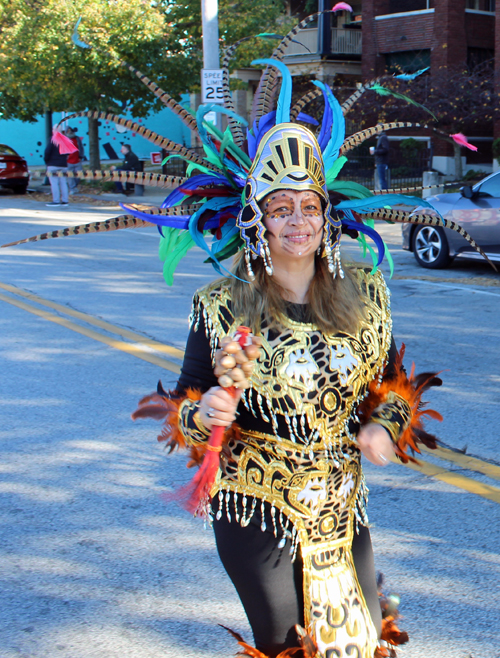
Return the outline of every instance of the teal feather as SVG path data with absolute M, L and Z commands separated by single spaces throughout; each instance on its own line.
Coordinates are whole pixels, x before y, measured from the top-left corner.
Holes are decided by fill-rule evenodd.
M 74 29 L 72 36 L 72 40 L 74 44 L 78 47 L 85 49 L 91 49 L 92 47 L 91 45 L 87 44 L 80 39 L 78 33 L 78 29 L 82 19 L 80 15 Z
M 380 95 L 387 96 L 392 96 L 399 99 L 403 100 L 413 105 L 422 109 L 427 112 L 437 121 L 436 117 L 433 112 L 421 104 L 407 96 L 398 92 L 389 89 L 377 83 L 368 88 L 374 91 Z
M 336 191 L 343 194 L 351 199 L 355 198 L 360 199 L 373 197 L 373 193 L 367 188 L 357 183 L 350 181 L 343 181 L 335 180 L 328 184 L 328 189 L 332 191 Z
M 290 123 L 290 114 L 292 95 L 292 78 L 289 70 L 286 65 L 279 61 L 274 59 L 258 59 L 251 62 L 254 65 L 261 65 L 263 64 L 275 67 L 280 71 L 282 78 L 281 88 L 278 100 L 275 123 L 277 125 L 281 123 Z
M 327 188 L 330 189 L 329 185 L 330 186 L 336 178 L 344 165 L 348 160 L 346 156 L 340 156 L 326 172 L 325 178 L 326 182 Z
M 164 279 L 168 286 L 173 285 L 173 276 L 178 263 L 195 244 L 189 232 L 182 229 L 178 229 L 170 227 L 163 227 L 163 231 L 164 237 L 161 238 L 159 248 L 159 259 L 164 262 L 163 273 Z

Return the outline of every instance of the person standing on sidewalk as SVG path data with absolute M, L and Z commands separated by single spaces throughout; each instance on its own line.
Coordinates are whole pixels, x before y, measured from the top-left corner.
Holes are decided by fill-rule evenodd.
M 387 173 L 389 166 L 389 141 L 386 133 L 382 132 L 378 138 L 376 147 L 374 148 L 375 164 L 378 176 L 379 185 L 379 189 L 384 190 L 388 190 L 387 179 Z
M 122 166 L 117 168 L 113 166 L 110 167 L 110 171 L 128 171 L 141 172 L 143 166 L 137 155 L 132 150 L 130 144 L 126 143 L 122 143 L 120 150 L 124 157 L 124 160 Z M 134 193 L 134 184 L 127 182 L 124 187 L 120 181 L 115 181 L 115 188 L 116 192 L 120 192 L 126 195 L 130 195 Z
M 63 176 L 54 176 L 50 174 L 63 172 L 67 171 L 67 154 L 60 154 L 60 147 L 51 141 L 45 149 L 44 160 L 47 167 L 47 175 L 49 178 L 52 194 L 52 201 L 45 205 L 51 207 L 68 205 L 68 189 L 67 178 Z
M 76 131 L 74 128 L 68 127 L 65 132 L 66 136 L 70 139 L 77 149 L 76 151 L 67 155 L 67 167 L 68 171 L 73 172 L 76 178 L 68 178 L 69 194 L 75 194 L 78 190 L 79 179 L 76 175 L 79 171 L 82 171 L 82 160 L 84 160 L 83 146 L 81 138 L 76 135 Z

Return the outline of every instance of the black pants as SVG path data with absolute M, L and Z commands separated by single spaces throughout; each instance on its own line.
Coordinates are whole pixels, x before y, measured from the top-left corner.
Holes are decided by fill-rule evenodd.
M 229 523 L 224 516 L 218 521 L 214 521 L 214 530 L 219 556 L 238 593 L 252 629 L 256 648 L 269 656 L 274 657 L 287 647 L 297 646 L 297 638 L 294 628 L 295 624 L 304 625 L 304 610 L 302 580 L 302 561 L 299 554 L 293 564 L 288 553 L 289 541 L 283 550 L 278 548 L 278 541 L 271 532 L 262 532 L 259 526 L 251 524 L 244 528 L 237 523 Z M 377 593 L 375 572 L 370 535 L 367 528 L 360 526 L 359 534 L 354 535 L 352 550 L 358 579 L 375 626 L 380 633 L 381 616 Z

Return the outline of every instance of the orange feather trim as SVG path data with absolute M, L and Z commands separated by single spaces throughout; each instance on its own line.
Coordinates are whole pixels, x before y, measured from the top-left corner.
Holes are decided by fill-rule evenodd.
M 363 425 L 368 423 L 374 411 L 386 401 L 390 393 L 395 393 L 407 401 L 412 411 L 412 417 L 409 426 L 404 429 L 395 445 L 395 454 L 405 463 L 411 461 L 418 464 L 417 460 L 407 454 L 408 449 L 420 453 L 418 445 L 423 443 L 432 450 L 437 448 L 437 438 L 424 431 L 423 422 L 425 416 L 441 421 L 443 417 L 437 411 L 425 408 L 426 403 L 422 401 L 422 394 L 432 386 L 441 386 L 442 380 L 436 375 L 439 373 L 422 373 L 418 375 L 414 374 L 415 366 L 413 362 L 409 378 L 403 367 L 403 359 L 406 347 L 403 343 L 394 363 L 394 373 L 390 375 L 385 374 L 381 382 L 374 380 L 369 384 L 367 396 L 360 405 L 358 409 L 358 415 Z
M 275 658 L 313 658 L 317 655 L 318 649 L 314 639 L 298 624 L 294 626 L 297 633 L 297 641 L 299 646 L 287 648 L 278 654 Z M 268 656 L 244 641 L 241 635 L 221 624 L 218 624 L 235 638 L 240 646 L 243 647 L 243 651 L 239 651 L 236 655 L 241 657 L 260 658 L 269 658 Z
M 159 387 L 162 392 L 156 392 L 148 395 L 141 399 L 137 408 L 132 414 L 132 420 L 143 418 L 151 418 L 164 421 L 161 432 L 156 439 L 160 442 L 166 442 L 166 448 L 170 453 L 177 449 L 189 448 L 190 458 L 187 468 L 200 465 L 207 449 L 206 443 L 188 446 L 185 437 L 179 429 L 179 410 L 183 401 L 187 399 L 194 401 L 201 400 L 202 394 L 199 390 L 188 388 L 184 395 L 176 391 L 164 391 Z M 240 428 L 234 423 L 224 432 L 224 442 L 227 443 L 230 438 L 238 439 L 240 435 Z M 226 457 L 230 457 L 229 451 L 223 449 Z

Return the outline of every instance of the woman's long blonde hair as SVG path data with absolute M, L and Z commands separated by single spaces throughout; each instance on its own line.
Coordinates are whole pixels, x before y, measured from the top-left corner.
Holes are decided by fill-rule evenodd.
M 329 271 L 326 259 L 316 253 L 315 260 L 315 274 L 311 282 L 308 294 L 308 300 L 310 315 L 310 322 L 316 325 L 323 333 L 332 334 L 343 332 L 351 334 L 355 333 L 364 315 L 364 300 L 353 270 L 344 266 L 345 278 L 333 277 Z M 262 258 L 258 258 L 251 264 L 256 278 L 252 282 L 248 276 L 243 249 L 235 257 L 233 272 L 237 278 L 226 279 L 231 291 L 232 305 L 234 316 L 242 319 L 243 324 L 250 327 L 254 333 L 259 333 L 261 326 L 262 318 L 266 318 L 266 324 L 278 328 L 282 327 L 288 303 L 285 297 L 287 292 L 277 282 L 274 277 L 267 274 Z

